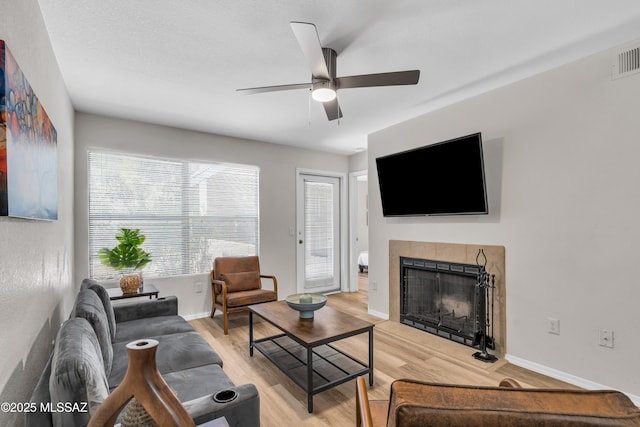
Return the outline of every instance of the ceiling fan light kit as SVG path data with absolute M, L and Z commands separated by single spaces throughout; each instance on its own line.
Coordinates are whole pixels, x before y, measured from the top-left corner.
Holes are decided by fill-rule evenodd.
M 315 101 L 322 102 L 322 103 L 332 101 L 336 98 L 337 94 L 334 85 L 329 81 L 321 81 L 313 84 L 312 97 Z
M 293 84 L 241 89 L 237 90 L 250 94 L 306 88 L 311 88 L 311 94 L 313 99 L 323 104 L 328 119 L 333 120 L 341 118 L 342 114 L 337 98 L 337 90 L 342 89 L 362 87 L 405 85 L 414 85 L 418 83 L 420 71 L 416 70 L 340 77 L 336 77 L 336 63 L 337 55 L 334 50 L 322 47 L 314 24 L 301 22 L 291 22 L 290 25 L 307 61 L 312 74 L 311 79 L 312 83 Z

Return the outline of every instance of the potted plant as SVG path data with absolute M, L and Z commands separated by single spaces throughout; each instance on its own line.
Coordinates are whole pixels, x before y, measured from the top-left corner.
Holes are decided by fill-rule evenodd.
M 124 294 L 136 292 L 141 285 L 141 274 L 135 274 L 134 271 L 143 269 L 151 260 L 151 254 L 145 251 L 140 247 L 144 242 L 146 238 L 139 229 L 120 228 L 115 237 L 120 244 L 111 249 L 107 248 L 103 248 L 98 251 L 98 255 L 101 262 L 105 265 L 113 268 L 117 271 L 125 271 L 120 280 L 120 286 Z

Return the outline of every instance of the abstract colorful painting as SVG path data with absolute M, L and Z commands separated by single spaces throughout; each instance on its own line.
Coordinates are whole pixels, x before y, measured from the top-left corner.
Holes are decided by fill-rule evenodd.
M 9 216 L 34 219 L 57 220 L 58 216 L 57 153 L 57 133 L 48 116 L 4 41 L 0 39 L 0 216 Z

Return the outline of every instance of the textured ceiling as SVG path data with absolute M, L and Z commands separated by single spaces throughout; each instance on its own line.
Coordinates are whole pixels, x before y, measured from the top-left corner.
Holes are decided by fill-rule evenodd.
M 348 154 L 366 148 L 367 134 L 398 122 L 611 47 L 640 38 L 640 0 L 262 0 L 39 0 L 48 32 L 74 107 L 82 111 L 207 132 Z M 315 23 L 323 46 L 338 51 L 337 76 L 417 69 L 421 70 L 420 84 L 413 86 L 346 89 L 338 93 L 344 117 L 339 121 L 328 122 L 322 106 L 311 100 L 307 90 L 245 95 L 235 92 L 237 88 L 310 82 L 310 71 L 289 25 L 290 20 Z

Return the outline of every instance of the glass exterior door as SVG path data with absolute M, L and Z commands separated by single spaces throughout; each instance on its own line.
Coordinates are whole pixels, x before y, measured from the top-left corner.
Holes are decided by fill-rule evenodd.
M 332 177 L 300 174 L 298 186 L 298 252 L 298 283 L 303 292 L 325 293 L 340 290 L 340 178 Z

